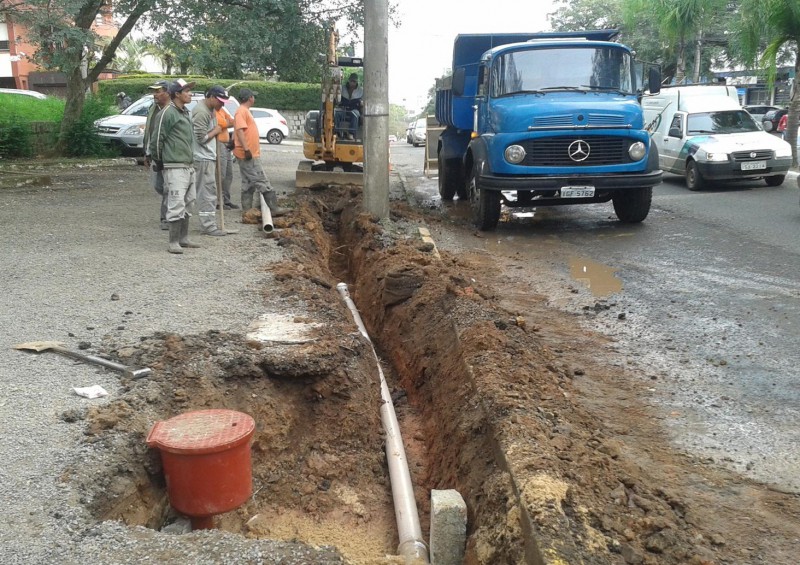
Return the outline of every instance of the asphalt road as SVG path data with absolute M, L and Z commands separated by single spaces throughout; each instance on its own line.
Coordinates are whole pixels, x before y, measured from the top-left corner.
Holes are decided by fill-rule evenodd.
M 468 225 L 468 203 L 441 204 L 434 179 L 423 175 L 424 149 L 396 142 L 391 155 L 417 205 L 440 214 L 454 229 L 452 239 L 439 243 L 454 249 L 481 247 L 495 254 L 513 255 L 521 265 L 532 265 L 531 282 L 565 310 L 580 314 L 587 302 L 569 291 L 572 286 L 589 289 L 599 304 L 610 307 L 607 314 L 585 316 L 584 323 L 611 336 L 645 380 L 651 378 L 649 403 L 658 413 L 676 446 L 786 490 L 800 491 L 800 444 L 795 423 L 800 420 L 800 354 L 798 348 L 800 309 L 800 207 L 796 172 L 791 173 L 781 187 L 769 188 L 762 180 L 694 192 L 687 191 L 683 178 L 667 174 L 655 191 L 650 216 L 640 226 L 619 224 L 610 203 L 530 209 L 520 217 L 504 216 L 495 233 L 477 234 Z

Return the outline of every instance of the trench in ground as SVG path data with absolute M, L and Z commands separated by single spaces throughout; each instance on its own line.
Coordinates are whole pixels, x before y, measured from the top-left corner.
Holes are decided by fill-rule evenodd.
M 315 546 L 334 545 L 348 561 L 365 562 L 396 553 L 398 543 L 379 415 L 380 393 L 377 371 L 369 344 L 360 335 L 334 285 L 341 280 L 349 283 L 352 295 L 371 334 L 393 396 L 409 462 L 422 529 L 427 538 L 430 489 L 458 489 L 468 501 L 471 561 L 487 562 L 475 554 L 488 551 L 503 562 L 517 559 L 522 545 L 519 529 L 507 526 L 507 511 L 514 506 L 508 481 L 495 462 L 491 438 L 474 389 L 469 386 L 450 312 L 453 282 L 429 248 L 420 247 L 415 224 L 398 220 L 390 234 L 364 216 L 356 216 L 360 192 L 348 189 L 307 195 L 282 229 L 277 244 L 287 246 L 289 261 L 268 267 L 275 282 L 263 290 L 265 309 L 278 299 L 282 311 L 294 311 L 293 321 L 307 327 L 309 342 L 297 344 L 268 343 L 256 349 L 241 336 L 212 331 L 199 335 L 156 334 L 127 349 L 126 362 L 154 368 L 153 377 L 128 383 L 117 399 L 85 414 L 87 445 L 95 472 L 88 472 L 86 458 L 62 478 L 80 484 L 84 501 L 98 520 L 115 520 L 159 530 L 180 517 L 169 505 L 159 453 L 144 446 L 151 424 L 194 410 L 222 408 L 246 412 L 257 421 L 252 448 L 254 495 L 239 508 L 214 517 L 216 528 L 254 538 L 301 541 Z M 395 321 L 386 313 L 411 307 Z M 412 324 L 407 335 L 396 323 Z

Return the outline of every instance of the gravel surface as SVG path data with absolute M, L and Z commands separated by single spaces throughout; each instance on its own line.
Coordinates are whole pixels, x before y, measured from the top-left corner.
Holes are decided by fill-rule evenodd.
M 89 452 L 100 447 L 82 444 L 82 423 L 70 423 L 62 416 L 113 400 L 121 382 L 119 374 L 50 353 L 35 354 L 14 350 L 13 345 L 28 341 L 59 340 L 71 349 L 100 354 L 107 347 L 134 343 L 159 331 L 193 335 L 212 330 L 243 333 L 248 324 L 269 306 L 261 292 L 270 285 L 262 265 L 281 259 L 281 249 L 254 225 L 241 225 L 238 212 L 226 212 L 226 228 L 240 228 L 240 233 L 222 238 L 200 236 L 194 219 L 190 235 L 204 247 L 176 255 L 167 254 L 167 233 L 158 228 L 158 201 L 144 169 L 119 160 L 113 167 L 74 163 L 60 169 L 49 187 L 23 187 L 0 190 L 0 218 L 6 234 L 0 254 L 2 289 L 0 300 L 0 377 L 4 389 L 0 402 L 3 432 L 0 436 L 0 497 L 5 507 L 0 517 L 0 562 L 23 563 L 261 562 L 304 563 L 313 554 L 319 562 L 341 562 L 336 552 L 296 544 L 249 540 L 227 534 L 200 532 L 179 536 L 113 523 L 97 524 L 80 503 L 82 496 L 61 474 L 68 464 L 102 455 Z M 279 146 L 263 153 L 264 162 L 283 159 L 296 162 L 296 147 Z M 293 190 L 293 166 L 271 178 L 281 194 Z M 110 396 L 91 400 L 76 395 L 72 388 L 101 385 Z M 234 200 L 239 186 L 238 172 L 234 184 Z

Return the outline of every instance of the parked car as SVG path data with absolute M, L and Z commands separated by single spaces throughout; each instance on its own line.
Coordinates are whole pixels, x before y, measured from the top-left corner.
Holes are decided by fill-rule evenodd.
M 250 109 L 259 131 L 259 138 L 266 139 L 269 144 L 280 144 L 284 138 L 289 135 L 289 128 L 286 120 L 277 110 L 264 108 L 251 107 Z
M 153 96 L 146 95 L 133 103 L 121 113 L 97 120 L 94 124 L 98 135 L 113 146 L 117 147 L 123 156 L 144 157 L 143 139 L 147 113 L 154 102 Z M 238 101 L 232 96 L 225 105 L 225 109 L 233 116 L 239 105 Z M 191 102 L 187 106 L 190 111 L 200 101 L 204 99 L 204 95 L 200 93 L 193 93 Z
M 425 144 L 427 132 L 426 128 L 427 126 L 425 118 L 421 118 L 415 122 L 414 127 L 411 132 L 411 142 L 414 147 L 417 147 Z
M 765 114 L 770 111 L 779 109 L 778 107 L 769 105 L 746 105 L 742 107 L 749 112 L 757 123 L 761 124 Z
M 45 99 L 48 97 L 44 94 L 39 92 L 28 90 L 20 89 L 16 89 L 0 88 L 0 94 L 12 94 L 28 96 L 40 99 Z
M 778 125 L 782 117 L 788 113 L 788 108 L 783 108 L 781 109 L 771 110 L 766 113 L 762 119 L 762 126 L 764 131 L 771 132 L 777 131 Z
M 394 135 L 390 135 L 388 139 L 390 143 L 396 142 L 397 141 L 397 137 Z

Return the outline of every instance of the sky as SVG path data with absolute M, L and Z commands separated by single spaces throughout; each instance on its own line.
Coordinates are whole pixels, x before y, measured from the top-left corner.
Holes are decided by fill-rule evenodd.
M 555 11 L 554 1 L 548 0 L 397 0 L 399 16 L 402 25 L 398 29 L 389 24 L 389 103 L 406 106 L 410 111 L 417 111 L 425 105 L 428 91 L 438 77 L 451 67 L 453 41 L 458 33 L 516 33 L 546 31 L 550 29 L 546 14 Z

